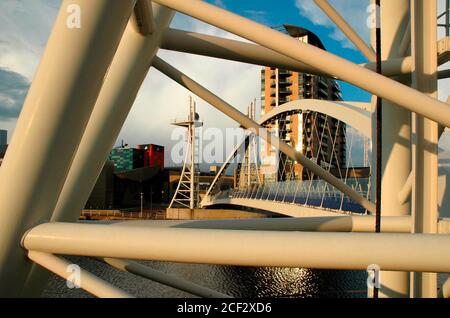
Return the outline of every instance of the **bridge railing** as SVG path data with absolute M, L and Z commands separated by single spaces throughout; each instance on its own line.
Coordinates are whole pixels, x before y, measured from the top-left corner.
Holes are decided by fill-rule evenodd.
M 219 192 L 211 198 L 211 202 L 222 199 L 231 199 L 236 198 L 243 199 L 262 200 L 317 207 L 342 211 L 347 211 L 365 213 L 365 209 L 356 203 L 350 198 L 323 180 L 287 180 L 289 181 L 272 182 L 259 185 L 253 184 L 244 188 L 237 188 Z M 346 184 L 357 192 L 362 196 L 369 198 L 370 190 L 370 178 L 345 179 Z

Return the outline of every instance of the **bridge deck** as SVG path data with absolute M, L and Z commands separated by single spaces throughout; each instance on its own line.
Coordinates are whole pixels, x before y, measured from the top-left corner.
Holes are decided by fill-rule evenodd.
M 318 206 L 302 205 L 294 203 L 280 202 L 269 200 L 265 200 L 246 198 L 225 198 L 215 199 L 212 201 L 204 204 L 204 206 L 225 205 L 229 205 L 242 206 L 257 209 L 273 212 L 282 215 L 294 217 L 330 216 L 336 216 L 337 214 L 348 215 L 361 215 L 361 213 L 326 208 Z

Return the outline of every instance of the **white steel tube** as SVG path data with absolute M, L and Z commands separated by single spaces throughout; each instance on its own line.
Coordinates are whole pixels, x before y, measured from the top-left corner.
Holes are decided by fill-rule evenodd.
M 314 172 L 317 176 L 326 181 L 347 195 L 370 212 L 374 212 L 375 208 L 374 204 L 362 196 L 343 182 L 325 170 L 289 145 L 282 141 L 252 120 L 212 93 L 193 80 L 158 57 L 155 57 L 153 64 L 154 67 L 172 79 L 206 101 L 217 109 L 236 121 L 246 129 L 250 129 L 256 134 L 291 158 L 295 160 L 306 168 Z
M 154 18 L 152 4 L 150 0 L 138 0 L 136 6 L 135 10 L 135 14 L 138 14 L 141 26 L 140 30 L 141 34 L 146 35 L 144 36 L 154 33 L 157 27 L 156 28 L 156 23 Z
M 133 296 L 128 293 L 121 290 L 116 287 L 92 274 L 80 268 L 79 279 L 76 283 L 80 285 L 77 287 L 81 288 L 95 296 L 103 298 L 133 298 Z M 28 251 L 28 257 L 29 259 L 64 279 L 69 280 L 73 274 L 72 272 L 68 270 L 72 264 L 61 258 L 51 254 L 34 251 Z
M 41 61 L 25 101 L 9 148 L 1 168 L 0 189 L 0 241 L 2 246 L 0 250 L 0 295 L 18 296 L 24 291 L 34 289 L 38 292 L 43 285 L 36 284 L 24 289 L 24 283 L 32 267 L 26 260 L 18 244 L 23 231 L 37 223 L 50 218 L 70 166 L 71 161 L 78 146 L 101 87 L 105 75 L 119 43 L 134 5 L 136 1 L 82 0 L 67 0 L 62 3 Z M 82 15 L 77 22 L 77 12 Z
M 140 34 L 134 18 L 130 20 L 107 75 L 82 139 L 72 163 L 70 170 L 60 195 L 51 220 L 56 221 L 76 221 L 86 202 L 94 186 L 111 149 L 135 100 L 137 94 L 148 72 L 151 62 L 157 51 L 163 31 L 169 24 L 175 12 L 158 5 L 154 5 L 153 12 L 157 27 L 151 35 L 144 36 Z
M 374 216 L 339 215 L 337 216 L 318 216 L 279 218 L 245 219 L 234 220 L 230 219 L 216 220 L 155 220 L 115 222 L 114 225 L 122 226 L 165 227 L 187 228 L 210 229 L 245 230 L 278 231 L 337 232 L 353 232 L 370 233 L 374 232 Z M 412 225 L 412 220 L 411 216 L 386 216 L 381 219 L 381 233 L 411 233 Z M 444 218 L 438 220 L 438 234 L 450 234 L 450 220 Z
M 414 149 L 415 155 L 415 167 L 414 196 L 415 207 L 414 222 L 414 233 L 437 233 L 438 207 L 438 124 L 417 114 L 415 118 L 416 141 Z M 412 23 L 413 35 L 412 52 L 414 60 L 415 69 L 413 73 L 413 85 L 420 91 L 432 97 L 437 98 L 437 30 L 436 19 L 437 5 L 436 0 L 413 0 Z M 414 273 L 414 297 L 437 297 L 437 275 L 433 273 Z
M 450 235 L 363 233 L 328 233 L 222 230 L 166 228 L 152 228 L 128 226 L 114 226 L 102 224 L 46 223 L 32 228 L 24 237 L 22 244 L 24 248 L 48 253 L 130 259 L 249 266 L 270 266 L 365 270 L 369 264 L 378 264 L 382 270 L 409 271 L 450 272 Z
M 235 34 L 297 60 L 354 85 L 399 105 L 409 110 L 419 113 L 450 128 L 450 106 L 440 101 L 430 97 L 396 81 L 375 73 L 335 55 L 308 44 L 303 43 L 289 36 L 205 2 L 194 0 L 189 1 L 183 0 L 152 0 L 156 2 Z
M 317 6 L 319 6 L 324 13 L 332 20 L 347 37 L 361 52 L 366 58 L 372 62 L 376 60 L 376 55 L 373 49 L 368 46 L 365 42 L 351 27 L 339 13 L 329 4 L 327 0 L 314 0 Z
M 383 99 L 382 106 L 382 150 L 381 167 L 382 171 L 381 186 L 381 216 L 403 216 L 411 214 L 411 204 L 409 200 L 403 202 L 399 201 L 399 194 L 406 183 L 412 169 L 411 162 L 411 115 L 408 110 L 400 107 L 392 101 Z M 382 0 L 380 9 L 381 23 L 381 53 L 382 59 L 401 58 L 400 43 L 407 26 L 409 18 L 409 0 L 398 0 L 394 1 Z M 388 272 L 382 271 L 383 283 L 379 292 L 380 297 L 409 297 L 409 272 Z M 400 80 L 394 76 L 393 80 Z M 374 43 L 375 38 L 371 38 Z
M 180 228 L 203 229 L 253 230 L 264 231 L 286 231 L 327 232 L 374 232 L 374 228 L 375 216 L 352 216 L 344 215 L 342 216 L 305 217 L 293 218 L 273 218 L 251 219 L 227 220 L 197 220 L 189 221 L 169 220 L 159 221 L 155 220 L 149 221 L 129 221 L 116 223 L 113 225 L 122 226 L 153 227 L 167 227 Z M 411 233 L 412 222 L 410 216 L 400 216 L 398 217 L 383 217 L 381 221 L 383 233 Z
M 279 68 L 305 73 L 331 76 L 324 72 L 272 50 L 256 44 L 234 40 L 193 32 L 174 29 L 167 29 L 164 33 L 161 45 L 162 49 L 172 50 L 187 53 L 212 57 L 265 66 L 269 66 Z M 406 57 L 382 61 L 383 74 L 387 76 L 407 74 L 410 74 L 412 69 L 412 57 Z M 363 67 L 375 71 L 376 67 L 375 63 L 360 64 Z
M 134 261 L 110 258 L 104 258 L 103 261 L 117 269 L 125 271 L 151 280 L 192 294 L 200 297 L 209 298 L 231 298 L 230 296 L 202 286 L 194 283 L 185 279 L 168 274 L 162 272 L 151 268 Z

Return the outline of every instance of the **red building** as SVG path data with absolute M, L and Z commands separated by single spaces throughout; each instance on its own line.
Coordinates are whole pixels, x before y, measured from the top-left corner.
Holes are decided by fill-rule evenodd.
M 164 146 L 157 145 L 151 144 L 147 144 L 143 145 L 139 145 L 138 148 L 144 151 L 144 167 L 153 167 L 158 166 L 161 170 L 164 169 Z

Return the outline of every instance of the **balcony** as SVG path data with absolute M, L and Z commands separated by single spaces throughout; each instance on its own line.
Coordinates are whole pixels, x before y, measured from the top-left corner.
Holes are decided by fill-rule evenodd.
M 275 97 L 277 94 L 277 92 L 275 88 L 272 88 L 270 91 L 270 95 L 271 97 Z
M 328 91 L 325 90 L 321 88 L 320 87 L 318 91 L 319 93 L 319 97 L 328 97 Z
M 292 75 L 292 71 L 285 70 L 281 70 L 280 68 L 279 72 L 279 76 L 282 77 L 288 77 Z
M 328 88 L 328 84 L 326 80 L 323 78 L 322 77 L 318 77 L 318 83 L 319 87 L 325 88 L 326 89 Z
M 331 80 L 331 83 L 334 89 L 335 88 L 336 90 L 340 90 L 339 84 L 334 80 Z
M 276 99 L 274 98 L 271 99 L 271 104 L 269 104 L 273 107 L 276 106 Z
M 291 79 L 287 78 L 281 78 L 279 81 L 279 85 L 284 86 L 288 86 L 292 85 L 292 83 Z
M 338 99 L 342 100 L 342 95 L 340 91 L 334 91 L 333 94 L 333 98 L 334 96 L 337 100 Z
M 282 88 L 279 90 L 279 94 L 282 95 L 288 95 L 292 94 L 292 91 L 290 89 Z

